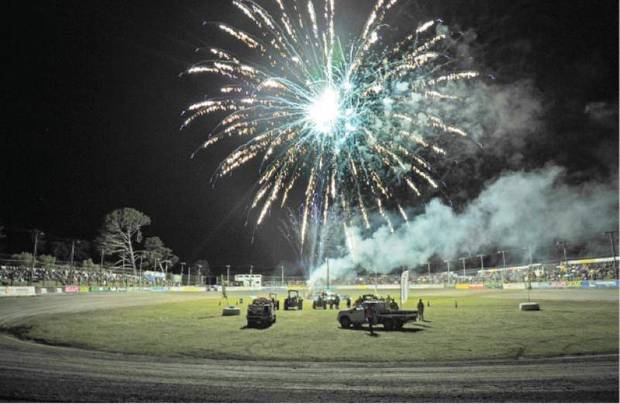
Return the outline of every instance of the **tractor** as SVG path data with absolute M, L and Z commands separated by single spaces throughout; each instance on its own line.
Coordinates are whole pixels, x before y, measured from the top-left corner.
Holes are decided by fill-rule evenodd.
M 284 310 L 288 310 L 295 309 L 302 310 L 303 308 L 303 298 L 300 296 L 299 291 L 295 290 L 288 290 L 288 295 L 286 299 L 285 297 L 284 304 Z
M 247 327 L 250 328 L 267 327 L 276 322 L 275 306 L 272 300 L 267 298 L 257 298 L 248 306 L 247 313 Z
M 278 298 L 276 293 L 269 293 L 269 299 L 272 300 L 273 303 L 275 307 L 275 310 L 279 310 L 280 306 Z

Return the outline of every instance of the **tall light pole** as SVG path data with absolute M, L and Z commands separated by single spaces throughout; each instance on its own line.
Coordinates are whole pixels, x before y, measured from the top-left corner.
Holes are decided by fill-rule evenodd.
M 450 261 L 445 261 L 446 265 L 447 263 L 448 279 L 448 286 L 450 283 L 450 274 L 451 276 L 450 269 Z
M 284 267 L 282 264 L 281 269 L 281 286 L 284 286 Z
M 229 286 L 230 285 L 229 280 L 230 282 L 230 267 L 231 267 L 230 265 L 226 265 L 227 275 L 226 282 L 226 286 Z
M 564 262 L 566 266 L 567 260 L 567 255 L 566 246 L 566 242 L 564 241 L 559 241 L 555 244 L 558 245 L 562 247 L 563 251 Z
M 502 257 L 503 265 L 503 271 L 500 271 L 501 275 L 501 280 L 503 285 L 504 279 L 504 273 L 506 270 L 505 250 L 501 250 L 497 252 L 500 253 L 501 253 Z
M 202 265 L 200 264 L 197 265 L 198 269 L 198 272 L 199 282 L 201 285 L 204 284 L 202 277 L 202 271 L 201 273 Z
M 39 235 L 45 236 L 43 232 L 35 229 L 34 232 L 34 237 L 35 235 L 34 241 L 33 258 L 32 262 L 31 275 L 31 280 L 34 276 L 34 273 L 36 261 L 37 249 L 38 243 L 38 239 Z
M 431 266 L 429 261 L 427 264 L 428 273 L 429 283 L 431 282 Z
M 462 257 L 458 259 L 462 261 L 463 273 L 463 277 L 467 276 L 466 275 L 466 260 L 470 257 Z
M 326 286 L 329 291 L 330 288 L 330 272 L 329 263 L 329 259 L 327 259 L 326 264 Z
M 609 236 L 612 252 L 612 259 L 614 270 L 616 273 L 616 279 L 618 279 L 618 266 L 616 260 L 616 259 L 615 239 L 614 234 L 618 232 L 616 231 L 608 231 L 604 233 Z
M 253 274 L 253 265 L 250 265 L 250 287 L 253 287 L 254 283 Z
M 484 255 L 480 254 L 476 256 L 480 258 L 481 265 L 481 269 L 483 272 L 484 268 Z
M 187 285 L 190 286 L 191 282 L 191 265 L 188 265 L 188 280 Z
M 72 240 L 71 250 L 70 257 L 70 269 L 73 269 L 74 262 L 75 246 L 75 240 Z
M 181 262 L 181 285 L 183 284 L 182 281 L 183 276 L 184 272 L 184 267 L 186 264 L 185 262 Z
M 142 270 L 143 258 L 143 254 L 140 254 L 139 271 L 139 276 L 140 274 L 139 281 L 139 285 L 142 286 L 142 275 L 143 271 Z

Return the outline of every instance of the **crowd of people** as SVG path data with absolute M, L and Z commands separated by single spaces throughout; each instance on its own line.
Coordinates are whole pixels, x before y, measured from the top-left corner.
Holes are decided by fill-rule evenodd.
M 613 261 L 605 262 L 584 262 L 575 261 L 567 263 L 537 264 L 527 266 L 467 271 L 464 275 L 459 271 L 426 273 L 410 273 L 410 284 L 440 284 L 504 282 L 508 283 L 532 281 L 537 282 L 600 280 L 616 280 L 617 274 Z M 111 269 L 87 268 L 64 266 L 46 267 L 30 267 L 10 265 L 0 265 L 0 286 L 13 286 L 30 285 L 53 286 L 78 285 L 91 286 L 171 286 L 171 282 L 163 278 L 152 278 Z M 331 279 L 330 285 L 398 285 L 400 281 L 400 274 L 359 275 L 354 278 Z M 285 280 L 289 287 L 303 287 L 305 282 L 299 279 Z
M 55 286 L 77 285 L 86 286 L 120 287 L 127 286 L 163 286 L 165 281 L 160 279 L 150 279 L 129 273 L 122 273 L 118 271 L 110 269 L 88 269 L 74 268 L 67 266 L 61 266 L 49 268 L 41 267 L 30 268 L 21 266 L 0 265 L 0 286 L 20 286 L 24 285 Z

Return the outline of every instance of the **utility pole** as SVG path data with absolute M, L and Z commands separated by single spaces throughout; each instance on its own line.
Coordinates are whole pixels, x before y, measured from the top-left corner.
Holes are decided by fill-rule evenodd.
M 615 239 L 614 234 L 618 232 L 616 231 L 608 231 L 604 233 L 609 236 L 612 252 L 612 260 L 614 269 L 616 273 L 616 279 L 618 279 L 618 266 L 616 260 L 616 259 Z
M 226 265 L 227 275 L 226 282 L 226 286 L 229 286 L 230 276 L 230 265 Z
M 281 269 L 281 286 L 284 286 L 284 267 L 282 264 Z
M 199 283 L 200 285 L 204 284 L 202 277 L 202 271 L 201 273 L 202 265 L 198 264 L 197 267 L 198 267 L 198 271 Z
M 191 265 L 188 265 L 188 280 L 187 285 L 190 286 L 191 282 Z
M 181 285 L 183 284 L 182 280 L 184 272 L 184 267 L 186 263 L 185 262 L 181 262 Z
M 446 265 L 447 263 L 448 279 L 448 285 L 450 285 L 450 274 L 451 276 L 450 269 L 450 263 L 449 261 L 445 261 Z
M 427 264 L 428 273 L 429 283 L 431 282 L 431 266 L 429 261 Z
M 253 271 L 253 265 L 250 265 L 250 287 L 253 287 L 254 286 Z

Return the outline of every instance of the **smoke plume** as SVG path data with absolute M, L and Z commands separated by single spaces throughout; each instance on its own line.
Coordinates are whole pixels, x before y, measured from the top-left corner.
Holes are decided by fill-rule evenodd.
M 589 183 L 578 185 L 569 185 L 564 182 L 565 170 L 556 166 L 549 166 L 536 171 L 506 173 L 490 184 L 459 214 L 436 198 L 430 201 L 423 212 L 391 233 L 387 226 L 380 227 L 369 237 L 363 237 L 360 228 L 350 228 L 348 234 L 348 253 L 344 256 L 329 260 L 330 276 L 341 277 L 351 273 L 358 266 L 381 273 L 386 273 L 400 266 L 414 267 L 427 262 L 430 257 L 436 254 L 445 259 L 454 259 L 462 252 L 477 253 L 487 251 L 492 247 L 518 249 L 526 247 L 534 250 L 538 247 L 552 243 L 555 239 L 586 239 L 618 225 L 618 191 L 615 184 Z M 313 272 L 311 281 L 325 276 L 326 268 L 325 263 Z

